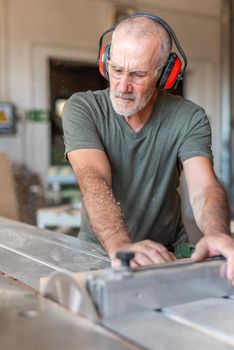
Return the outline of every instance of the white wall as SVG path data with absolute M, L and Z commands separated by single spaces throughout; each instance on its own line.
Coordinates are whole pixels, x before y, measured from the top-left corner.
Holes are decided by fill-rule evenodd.
M 91 0 L 0 0 L 0 99 L 16 103 L 21 120 L 18 127 L 18 133 L 14 136 L 0 136 L 0 151 L 8 153 L 13 160 L 21 163 L 25 163 L 28 167 L 44 176 L 49 164 L 49 127 L 47 123 L 42 127 L 24 122 L 25 111 L 29 109 L 49 109 L 48 79 L 47 57 L 59 58 L 80 59 L 95 62 L 99 37 L 102 32 L 111 25 L 116 5 L 128 6 L 138 11 L 147 11 L 161 16 L 171 24 L 175 31 L 183 48 L 187 54 L 189 62 L 186 83 L 186 97 L 193 99 L 206 109 L 212 124 L 214 135 L 213 140 L 217 170 L 219 173 L 220 145 L 220 54 L 220 32 L 221 0 L 147 0 L 123 1 Z
M 25 163 L 28 168 L 38 173 L 45 179 L 50 157 L 50 138 L 49 123 L 25 123 L 25 111 L 32 109 L 49 109 L 49 86 L 48 65 L 47 58 L 52 57 L 85 60 L 95 62 L 97 53 L 97 44 L 100 33 L 111 24 L 112 7 L 110 3 L 105 1 L 67 0 L 0 0 L 0 19 L 4 19 L 0 28 L 0 42 L 2 50 L 0 52 L 0 74 L 5 77 L 1 82 L 0 99 L 12 101 L 16 104 L 20 118 L 16 136 L 0 136 L 0 151 L 7 153 L 15 163 Z

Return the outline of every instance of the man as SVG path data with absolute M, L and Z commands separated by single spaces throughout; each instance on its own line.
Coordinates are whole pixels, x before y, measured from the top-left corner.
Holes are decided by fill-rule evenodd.
M 224 255 L 228 260 L 227 277 L 234 281 L 234 243 L 230 236 L 228 204 L 225 193 L 214 174 L 210 144 L 210 126 L 204 111 L 198 106 L 179 97 L 170 95 L 155 88 L 163 67 L 171 50 L 171 37 L 162 25 L 145 16 L 129 17 L 120 23 L 113 32 L 110 53 L 107 63 L 110 86 L 108 90 L 74 94 L 65 105 L 63 119 L 66 154 L 77 178 L 83 197 L 82 219 L 80 237 L 92 241 L 100 242 L 114 263 L 117 250 L 130 250 L 136 253 L 131 265 L 139 266 L 172 261 L 175 256 L 166 248 L 175 247 L 178 243 L 187 241 L 187 236 L 181 220 L 180 200 L 177 190 L 180 174 L 183 168 L 188 187 L 189 195 L 196 222 L 204 236 L 197 245 L 193 258 L 197 260 L 219 254 Z

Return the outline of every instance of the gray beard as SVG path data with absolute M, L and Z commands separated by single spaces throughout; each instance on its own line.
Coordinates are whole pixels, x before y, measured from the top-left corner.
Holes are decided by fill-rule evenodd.
M 147 93 L 140 102 L 137 106 L 133 107 L 128 110 L 122 110 L 121 106 L 117 106 L 115 102 L 115 98 L 118 97 L 132 99 L 133 102 L 135 100 L 135 96 L 132 94 L 122 94 L 118 92 L 112 91 L 110 91 L 110 99 L 112 103 L 112 105 L 116 113 L 125 117 L 129 117 L 143 110 L 150 100 L 153 95 L 154 91 L 154 89 L 153 89 Z

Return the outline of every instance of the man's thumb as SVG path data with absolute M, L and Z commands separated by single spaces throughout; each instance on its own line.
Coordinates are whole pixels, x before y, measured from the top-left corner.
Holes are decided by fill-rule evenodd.
M 207 245 L 203 238 L 202 240 L 198 242 L 193 253 L 191 257 L 192 259 L 197 261 L 202 260 L 208 257 L 209 255 L 209 250 Z

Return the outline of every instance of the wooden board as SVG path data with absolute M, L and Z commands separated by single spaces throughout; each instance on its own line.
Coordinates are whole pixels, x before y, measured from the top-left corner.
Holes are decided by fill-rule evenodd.
M 14 177 L 13 170 L 11 163 L 7 156 L 4 154 L 0 153 L 0 216 L 15 220 L 19 220 L 19 212 L 18 208 L 19 208 Z

